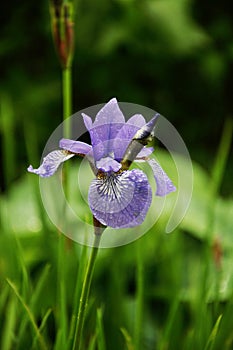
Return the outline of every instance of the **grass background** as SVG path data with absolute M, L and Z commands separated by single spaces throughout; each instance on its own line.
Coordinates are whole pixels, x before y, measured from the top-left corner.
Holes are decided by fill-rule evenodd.
M 119 100 L 148 106 L 166 116 L 180 132 L 191 154 L 194 168 L 194 191 L 189 211 L 181 224 L 172 234 L 166 235 L 163 229 L 168 218 L 165 212 L 153 228 L 138 241 L 123 247 L 101 250 L 96 265 L 85 327 L 84 349 L 137 349 L 233 349 L 233 284 L 232 215 L 233 211 L 232 190 L 231 136 L 232 130 L 232 65 L 233 51 L 231 14 L 228 2 L 179 0 L 175 2 L 168 0 L 120 0 L 110 1 L 78 0 L 75 18 L 75 53 L 73 67 L 73 111 L 107 101 L 114 96 Z M 50 31 L 49 5 L 46 1 L 36 2 L 24 1 L 1 3 L 0 80 L 1 199 L 0 216 L 0 346 L 1 350 L 18 349 L 69 349 L 73 314 L 77 308 L 83 275 L 90 249 L 74 244 L 67 245 L 47 217 L 40 200 L 38 178 L 25 172 L 29 163 L 39 164 L 41 153 L 50 134 L 61 123 L 62 107 L 61 74 Z M 166 169 L 172 179 L 166 154 L 161 151 L 161 158 L 167 165 Z

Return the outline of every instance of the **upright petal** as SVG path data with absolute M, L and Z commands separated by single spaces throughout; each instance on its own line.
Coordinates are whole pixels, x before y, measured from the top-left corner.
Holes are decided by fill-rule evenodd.
M 85 155 L 90 153 L 92 149 L 91 145 L 88 144 L 80 141 L 76 141 L 68 139 L 63 139 L 65 138 L 61 139 L 59 143 L 59 147 L 72 153 Z
M 134 169 L 131 171 L 125 171 L 120 174 L 115 174 L 98 179 L 93 180 L 89 189 L 89 204 L 93 214 L 96 218 L 99 221 L 104 225 L 116 228 L 122 228 L 133 227 L 141 224 L 144 220 L 151 203 L 152 197 L 151 187 L 145 174 L 140 170 Z
M 42 177 L 48 177 L 53 175 L 56 171 L 61 163 L 62 163 L 74 156 L 74 154 L 72 154 L 66 151 L 62 150 L 55 150 L 50 153 L 44 158 L 42 163 L 38 169 L 35 169 L 30 165 L 27 170 L 32 173 L 34 173 Z
M 84 113 L 82 113 L 83 120 L 87 130 L 89 131 L 92 127 L 93 123 L 92 124 L 92 119 L 87 115 Z
M 114 125 L 115 124 L 123 124 L 125 123 L 125 119 L 123 114 L 118 105 L 117 99 L 113 97 L 109 102 L 105 104 L 103 108 L 97 113 L 93 126 L 94 127 L 101 125 L 109 125 L 109 130 L 110 138 L 114 138 L 116 135 L 117 130 L 115 130 Z
M 129 169 L 129 168 L 132 163 L 138 156 L 144 147 L 145 146 L 147 146 L 150 141 L 152 141 L 154 134 L 154 130 L 157 119 L 159 116 L 159 114 L 156 114 L 151 120 L 140 128 L 133 137 L 129 143 L 124 153 L 123 157 L 121 161 L 122 165 L 122 169 Z
M 156 189 L 156 195 L 159 196 L 164 196 L 172 192 L 176 191 L 176 187 L 174 186 L 172 182 L 164 171 L 158 163 L 153 159 L 149 159 L 148 162 L 150 165 L 153 171 L 154 176 L 156 183 L 157 188 Z
M 89 131 L 93 148 L 95 161 L 97 161 L 104 157 L 108 156 L 113 150 L 113 141 L 117 134 L 124 124 L 125 122 L 124 116 L 119 107 L 116 99 L 114 98 L 107 103 L 98 113 L 93 124 L 91 124 L 90 118 L 83 113 L 84 122 L 86 126 Z
M 147 141 L 148 137 L 149 139 L 153 133 L 156 123 L 160 115 L 161 114 L 156 113 L 156 115 L 147 123 L 135 134 L 133 138 L 138 141 L 141 142 L 143 142 L 143 144 L 145 144 L 144 142 Z
M 131 140 L 139 129 L 143 127 L 146 123 L 144 117 L 140 114 L 135 114 L 127 121 L 119 131 L 117 135 L 117 138 L 127 140 Z
M 138 130 L 144 125 L 145 125 L 145 120 L 143 116 L 139 114 L 135 114 L 137 115 L 132 116 L 120 129 L 116 136 L 115 140 L 113 142 L 113 151 L 116 159 L 120 161 L 122 158 L 130 142 Z

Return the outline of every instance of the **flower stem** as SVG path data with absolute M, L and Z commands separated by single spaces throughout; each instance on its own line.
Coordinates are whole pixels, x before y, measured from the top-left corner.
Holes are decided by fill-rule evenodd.
M 75 333 L 73 341 L 73 345 L 72 350 L 79 350 L 81 349 L 82 339 L 83 327 L 85 319 L 85 315 L 88 303 L 89 292 L 93 274 L 96 259 L 99 248 L 99 246 L 101 235 L 99 235 L 95 234 L 94 244 L 93 245 L 87 266 L 86 270 L 83 284 L 81 294 L 78 313 L 76 322 Z
M 70 124 L 69 119 L 68 119 L 72 112 L 72 81 L 71 66 L 68 66 L 63 68 L 62 73 L 62 84 L 63 104 L 63 114 L 64 130 L 63 132 L 64 138 L 70 138 Z
M 137 244 L 137 266 L 136 281 L 137 285 L 136 300 L 136 314 L 135 321 L 136 319 L 135 326 L 135 350 L 140 350 L 141 348 L 142 336 L 143 322 L 144 300 L 144 263 L 142 255 L 142 245 L 140 240 L 138 240 L 136 244 Z

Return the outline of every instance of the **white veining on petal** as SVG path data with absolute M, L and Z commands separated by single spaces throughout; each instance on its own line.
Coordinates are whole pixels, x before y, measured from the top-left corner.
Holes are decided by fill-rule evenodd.
M 129 182 L 128 179 L 128 172 L 124 172 L 117 175 L 113 173 L 102 178 L 98 179 L 94 179 L 91 186 L 93 185 L 93 191 L 91 191 L 91 195 L 95 196 L 95 209 L 100 211 L 104 209 L 110 213 L 118 212 L 125 208 L 132 200 L 135 186 L 133 181 Z M 125 195 L 127 192 L 127 196 Z
M 116 228 L 132 227 L 141 224 L 145 218 L 146 214 L 151 203 L 152 194 L 151 193 L 151 189 L 146 176 L 141 170 L 135 169 L 129 171 L 125 171 L 120 174 L 114 174 L 93 180 L 89 189 L 89 202 L 93 215 L 104 225 Z
M 72 154 L 66 151 L 62 150 L 56 150 L 51 152 L 44 158 L 42 163 L 38 169 L 35 169 L 30 165 L 27 170 L 32 173 L 34 173 L 42 177 L 48 177 L 53 175 L 57 170 L 60 164 L 74 156 L 74 154 Z

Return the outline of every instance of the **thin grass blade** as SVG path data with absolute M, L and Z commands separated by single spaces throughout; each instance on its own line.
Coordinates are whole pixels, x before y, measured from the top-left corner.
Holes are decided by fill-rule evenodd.
M 40 347 L 41 350 L 47 350 L 47 347 L 44 340 L 42 335 L 36 323 L 33 315 L 30 309 L 21 296 L 18 291 L 16 287 L 13 282 L 12 282 L 8 279 L 6 279 L 7 282 L 20 302 L 21 305 L 27 314 L 33 329 L 35 333 L 35 335 L 38 339 Z
M 132 339 L 128 332 L 125 328 L 122 328 L 120 329 L 123 336 L 125 340 L 126 344 L 127 350 L 135 350 L 134 345 L 133 347 Z
M 98 350 L 106 350 L 105 336 L 104 333 L 103 316 L 102 308 L 98 308 L 100 309 L 97 309 L 97 321 L 96 328 L 97 338 Z
M 215 340 L 217 336 L 219 328 L 221 321 L 223 315 L 221 314 L 218 318 L 214 326 L 208 339 L 205 347 L 204 350 L 212 350 L 214 345 Z
M 3 329 L 1 343 L 1 349 L 4 350 L 9 350 L 13 348 L 14 332 L 14 331 L 16 324 L 16 300 L 13 298 L 12 297 L 7 306 L 6 312 L 5 323 Z

